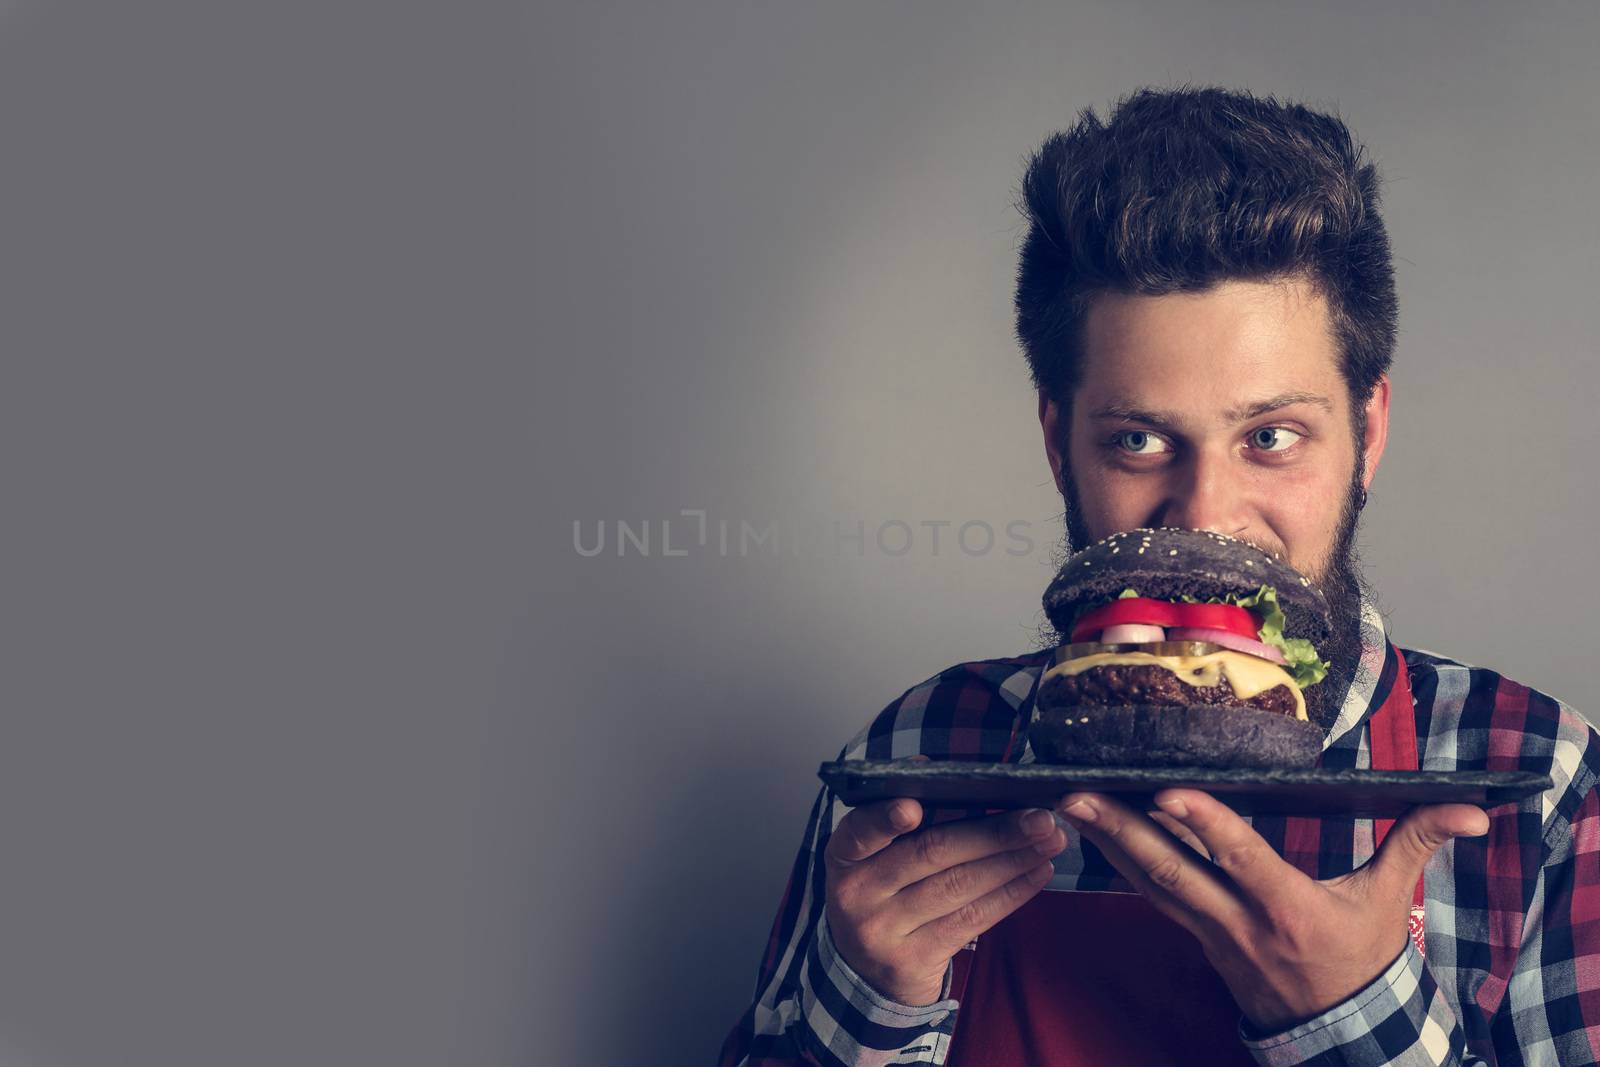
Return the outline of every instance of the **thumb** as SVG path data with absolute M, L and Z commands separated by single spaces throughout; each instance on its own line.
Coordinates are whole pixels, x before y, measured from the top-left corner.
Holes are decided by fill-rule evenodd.
M 1370 882 L 1378 893 L 1409 901 L 1428 860 L 1443 845 L 1454 838 L 1481 836 L 1489 831 L 1489 818 L 1480 808 L 1464 804 L 1445 804 L 1418 807 L 1411 810 L 1388 833 L 1372 864 Z

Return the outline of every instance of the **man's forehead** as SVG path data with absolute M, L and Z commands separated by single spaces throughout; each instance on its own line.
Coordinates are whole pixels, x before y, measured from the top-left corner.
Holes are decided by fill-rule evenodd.
M 1078 396 L 1084 401 L 1079 412 L 1186 411 L 1234 422 L 1296 403 L 1308 403 L 1330 414 L 1347 403 L 1325 301 L 1303 283 L 1228 282 L 1203 292 L 1145 296 L 1110 294 L 1095 299 L 1086 322 Z

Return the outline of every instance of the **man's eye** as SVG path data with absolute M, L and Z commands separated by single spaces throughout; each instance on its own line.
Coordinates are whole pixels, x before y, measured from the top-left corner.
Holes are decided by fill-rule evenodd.
M 1136 430 L 1118 432 L 1113 439 L 1113 444 L 1124 452 L 1141 455 L 1151 455 L 1169 451 L 1169 446 L 1164 439 L 1148 431 Z
M 1251 446 L 1259 450 L 1273 452 L 1282 452 L 1293 446 L 1303 435 L 1282 427 L 1264 427 L 1253 431 L 1249 436 Z

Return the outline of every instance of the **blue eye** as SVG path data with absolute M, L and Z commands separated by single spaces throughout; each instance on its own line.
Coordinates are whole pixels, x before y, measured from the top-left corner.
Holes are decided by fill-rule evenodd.
M 1249 439 L 1252 447 L 1263 451 L 1274 452 L 1282 452 L 1293 446 L 1303 435 L 1282 427 L 1264 427 L 1251 432 Z
M 1145 455 L 1159 454 L 1170 450 L 1167 442 L 1156 434 L 1141 430 L 1127 430 L 1118 432 L 1113 438 L 1113 442 L 1119 449 L 1130 454 Z

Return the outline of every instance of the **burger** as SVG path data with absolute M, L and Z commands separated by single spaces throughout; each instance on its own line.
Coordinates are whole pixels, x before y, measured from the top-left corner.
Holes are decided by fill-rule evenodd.
M 1208 531 L 1163 528 L 1122 531 L 1070 556 L 1044 594 L 1044 611 L 1065 640 L 1040 682 L 1028 738 L 1036 758 L 1048 763 L 1102 766 L 1307 767 L 1317 764 L 1324 732 L 1308 718 L 1303 690 L 1325 678 L 1328 668 L 1315 649 L 1330 633 L 1329 605 L 1317 586 L 1276 557 L 1244 541 Z

